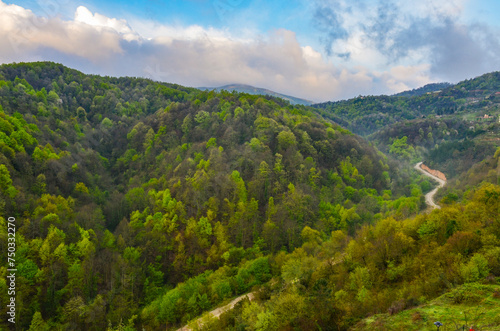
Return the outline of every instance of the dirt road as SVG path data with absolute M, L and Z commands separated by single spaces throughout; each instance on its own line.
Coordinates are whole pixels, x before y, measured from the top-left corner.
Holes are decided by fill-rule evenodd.
M 434 209 L 440 209 L 441 207 L 435 203 L 434 198 L 434 197 L 437 192 L 439 188 L 443 187 L 446 183 L 446 181 L 439 178 L 425 171 L 421 168 L 422 162 L 420 162 L 415 165 L 415 169 L 416 169 L 421 172 L 425 175 L 431 178 L 439 183 L 438 187 L 429 192 L 425 195 L 425 198 L 427 205 Z
M 254 297 L 254 293 L 252 292 L 253 293 L 248 293 L 240 296 L 232 300 L 231 302 L 224 306 L 215 309 L 209 312 L 209 314 L 213 317 L 217 318 L 223 313 L 231 309 L 240 301 L 248 297 L 249 300 L 252 301 Z M 178 331 L 191 331 L 192 329 L 187 325 L 177 330 Z M 200 324 L 202 319 L 202 318 L 198 318 L 197 323 Z

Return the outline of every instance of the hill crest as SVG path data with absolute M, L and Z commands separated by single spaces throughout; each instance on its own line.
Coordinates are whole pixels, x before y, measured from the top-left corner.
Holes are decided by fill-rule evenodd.
M 293 105 L 299 104 L 302 105 L 311 105 L 315 102 L 312 101 L 284 94 L 267 89 L 244 84 L 229 84 L 224 86 L 214 87 L 200 87 L 197 89 L 204 90 L 215 90 L 219 92 L 223 90 L 234 91 L 241 93 L 246 93 L 254 95 L 268 95 L 281 98 L 287 100 Z

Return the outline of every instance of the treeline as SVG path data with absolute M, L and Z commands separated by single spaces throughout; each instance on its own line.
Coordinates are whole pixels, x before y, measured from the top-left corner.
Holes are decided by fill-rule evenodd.
M 266 255 L 292 251 L 308 240 L 301 234 L 308 227 L 324 241 L 336 230 L 351 236 L 364 225 L 389 216 L 402 220 L 425 207 L 421 194 L 428 184 L 408 168 L 392 162 L 361 138 L 316 116 L 311 108 L 291 105 L 282 99 L 226 92 L 208 92 L 136 78 L 117 78 L 86 75 L 53 63 L 0 65 L 0 216 L 3 223 L 8 216 L 17 217 L 17 296 L 18 329 L 112 329 L 128 324 L 132 327 L 184 322 L 224 299 L 267 281 L 273 270 L 267 272 Z M 154 307 L 168 290 L 193 277 L 202 283 L 218 278 L 222 282 L 207 293 L 180 287 L 177 294 L 184 302 L 172 318 L 161 305 L 161 321 L 143 311 L 143 307 Z M 6 261 L 7 250 L 2 249 L 0 256 Z M 2 265 L 0 274 L 5 275 L 7 269 Z M 6 290 L 3 276 L 0 286 Z
M 445 83 L 434 83 L 428 84 L 422 87 L 414 89 L 408 91 L 404 91 L 396 94 L 393 95 L 395 96 L 403 96 L 407 97 L 424 95 L 424 94 L 437 92 L 452 86 L 452 84 L 444 82 Z

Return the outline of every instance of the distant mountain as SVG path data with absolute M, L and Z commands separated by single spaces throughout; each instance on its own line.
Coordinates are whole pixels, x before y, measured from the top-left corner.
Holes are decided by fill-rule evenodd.
M 407 97 L 416 96 L 420 96 L 429 93 L 437 92 L 449 87 L 451 87 L 453 84 L 445 82 L 441 83 L 431 83 L 419 88 L 401 92 L 393 95 L 396 96 L 403 96 Z
M 200 90 L 211 90 L 222 91 L 220 90 L 235 91 L 241 93 L 246 93 L 254 95 L 268 95 L 281 98 L 289 101 L 293 105 L 297 104 L 304 105 L 312 105 L 313 103 L 312 101 L 291 96 L 283 94 L 270 90 L 264 88 L 260 88 L 248 85 L 240 84 L 231 84 L 218 87 L 199 87 Z

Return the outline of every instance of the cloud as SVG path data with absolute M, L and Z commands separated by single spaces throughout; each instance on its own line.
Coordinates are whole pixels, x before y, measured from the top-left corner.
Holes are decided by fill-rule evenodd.
M 375 12 L 375 17 L 366 25 L 362 25 L 362 28 L 365 33 L 365 37 L 375 45 L 377 49 L 385 48 L 387 44 L 390 44 L 391 35 L 392 35 L 397 27 L 399 19 L 398 11 L 399 12 L 398 6 L 390 1 L 381 1 L 378 5 Z
M 398 33 L 395 39 L 395 46 L 390 50 L 400 56 L 406 56 L 410 51 L 426 50 L 429 54 L 428 59 L 431 66 L 431 73 L 438 77 L 441 77 L 455 81 L 490 71 L 498 70 L 500 66 L 500 40 L 498 31 L 481 24 L 465 25 L 447 19 L 436 25 L 429 24 L 428 20 L 424 19 L 412 23 L 408 28 Z
M 400 17 L 401 8 L 389 2 L 381 4 L 367 16 L 359 16 L 361 6 L 351 6 L 336 0 L 322 3 L 321 12 L 314 13 L 325 36 L 325 43 L 331 45 L 333 55 L 329 56 L 323 51 L 299 43 L 295 32 L 285 29 L 277 29 L 266 33 L 235 37 L 226 29 L 205 28 L 197 25 L 177 26 L 136 19 L 131 22 L 94 13 L 82 6 L 78 7 L 72 20 L 64 20 L 56 16 L 49 18 L 40 17 L 25 8 L 0 2 L 0 43 L 4 46 L 0 50 L 0 62 L 43 60 L 61 62 L 86 72 L 120 76 L 139 76 L 191 86 L 217 86 L 233 83 L 243 83 L 271 89 L 283 93 L 317 101 L 335 100 L 365 94 L 390 94 L 436 81 L 432 74 L 449 77 L 453 74 L 454 66 L 471 60 L 466 53 L 451 58 L 452 51 L 461 43 L 470 48 L 482 38 L 496 38 L 495 33 L 480 26 L 464 32 L 456 23 L 429 24 L 424 30 L 418 26 L 419 20 L 434 20 L 423 12 L 411 22 Z M 494 47 L 485 63 L 493 64 L 498 53 Z M 431 53 L 442 54 L 432 61 L 426 56 Z M 397 65 L 386 65 L 389 57 L 396 59 Z M 482 69 L 474 66 L 470 72 Z M 478 53 L 471 56 L 485 56 Z M 328 22 L 335 22 L 329 27 Z
M 422 86 L 428 83 L 430 79 L 428 75 L 430 65 L 423 64 L 425 65 L 409 66 L 396 66 L 392 68 L 387 72 L 383 72 L 375 75 L 380 79 L 385 82 L 386 86 L 393 91 L 403 91 L 412 89 L 415 86 Z
M 352 70 L 335 66 L 320 53 L 309 46 L 302 46 L 298 43 L 295 33 L 288 30 L 280 29 L 258 39 L 244 41 L 219 38 L 212 39 L 209 35 L 196 39 L 156 38 L 138 43 L 121 43 L 125 51 L 115 62 L 114 74 L 122 73 L 123 67 L 136 69 L 128 75 L 146 76 L 156 80 L 174 82 L 190 86 L 217 86 L 233 83 L 243 83 L 267 88 L 284 93 L 318 101 L 324 101 L 366 94 L 381 93 L 393 93 L 408 85 L 414 87 L 415 79 L 400 75 L 395 78 L 393 71 L 374 73 L 360 67 Z M 147 64 L 142 70 L 136 63 Z M 427 68 L 420 67 L 412 71 L 412 75 L 418 69 L 427 70 Z M 419 77 L 425 77 L 423 72 Z
M 76 11 L 75 15 L 74 22 L 78 22 L 97 27 L 97 31 L 102 31 L 101 27 L 102 28 L 108 28 L 117 32 L 121 34 L 125 40 L 129 41 L 136 40 L 140 39 L 138 35 L 132 31 L 132 30 L 125 20 L 121 19 L 109 18 L 105 16 L 98 13 L 92 14 L 87 8 L 83 6 L 79 6 Z
M 37 51 L 41 48 L 50 48 L 65 54 L 78 56 L 95 61 L 105 58 L 121 52 L 120 43 L 121 37 L 119 32 L 111 28 L 104 30 L 88 24 L 75 21 L 63 21 L 57 17 L 51 18 L 38 17 L 31 11 L 15 5 L 7 5 L 0 1 L 0 39 L 2 43 L 1 57 L 3 61 L 18 61 L 26 57 L 38 57 Z
M 424 0 L 417 2 L 408 2 L 388 0 L 366 1 L 357 5 L 347 6 L 340 0 L 330 1 L 318 0 L 316 4 L 317 11 L 329 13 L 334 12 L 321 18 L 321 24 L 317 29 L 324 34 L 320 39 L 324 41 L 326 53 L 339 61 L 346 61 L 344 54 L 349 54 L 348 60 L 351 65 L 362 65 L 375 71 L 384 68 L 403 66 L 414 68 L 428 68 L 428 74 L 435 80 L 456 81 L 500 69 L 500 30 L 481 23 L 468 23 L 464 18 L 467 0 Z M 341 31 L 341 33 L 332 35 L 331 31 Z
M 342 4 L 338 1 L 332 1 L 326 2 L 319 3 L 314 12 L 313 20 L 316 27 L 325 34 L 321 39 L 321 40 L 325 47 L 325 51 L 327 55 L 333 55 L 333 46 L 336 41 L 346 38 L 348 34 L 346 30 L 343 26 L 344 23 L 342 15 L 340 15 Z M 348 57 L 350 54 L 345 52 L 341 55 Z

